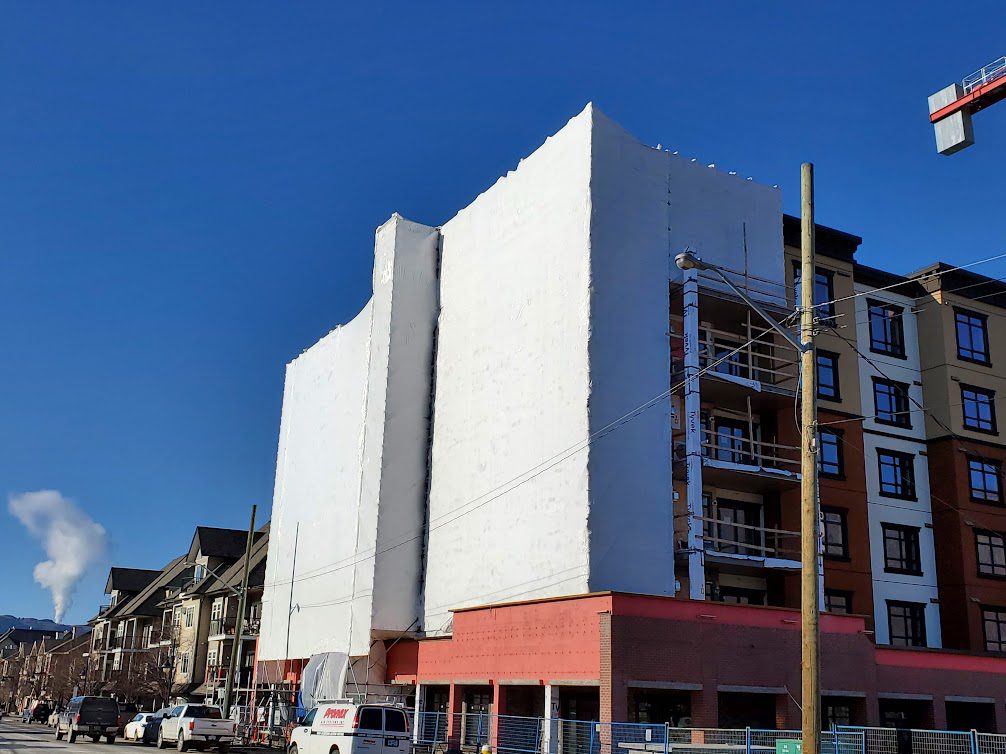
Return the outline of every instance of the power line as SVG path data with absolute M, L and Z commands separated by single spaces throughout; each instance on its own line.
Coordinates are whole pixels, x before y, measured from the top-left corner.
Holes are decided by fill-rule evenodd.
M 415 535 L 364 556 L 352 555 L 296 577 L 272 582 L 264 586 L 275 586 L 308 580 L 349 568 L 410 543 L 477 510 L 530 481 L 588 447 L 595 441 L 618 429 L 684 386 L 688 380 L 684 380 L 643 403 L 574 444 L 478 497 L 420 527 Z M 768 330 L 754 337 L 723 355 L 700 370 L 693 378 L 699 378 L 736 354 L 772 332 Z

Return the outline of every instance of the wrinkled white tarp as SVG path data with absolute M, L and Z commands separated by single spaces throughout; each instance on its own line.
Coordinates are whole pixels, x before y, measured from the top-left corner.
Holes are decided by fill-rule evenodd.
M 339 699 L 345 696 L 344 692 L 347 672 L 349 665 L 349 659 L 347 654 L 340 652 L 330 652 L 313 655 L 303 670 L 301 688 L 302 704 L 305 709 L 313 708 L 319 701 Z

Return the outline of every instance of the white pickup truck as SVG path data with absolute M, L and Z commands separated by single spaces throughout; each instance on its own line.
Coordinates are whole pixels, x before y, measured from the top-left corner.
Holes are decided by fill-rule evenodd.
M 201 751 L 213 746 L 222 754 L 228 751 L 235 736 L 235 721 L 223 719 L 220 708 L 201 704 L 187 704 L 174 707 L 162 718 L 157 739 L 157 748 L 164 749 L 170 743 L 174 743 L 178 751 L 185 752 L 192 746 Z

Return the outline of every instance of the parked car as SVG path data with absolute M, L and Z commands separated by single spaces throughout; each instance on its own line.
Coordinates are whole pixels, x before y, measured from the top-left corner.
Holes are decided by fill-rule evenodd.
M 322 703 L 310 710 L 292 734 L 288 754 L 328 754 L 337 747 L 339 754 L 404 754 L 410 750 L 410 737 L 407 717 L 401 707 L 390 704 L 369 704 L 359 705 L 348 702 Z
M 199 751 L 213 745 L 223 754 L 228 751 L 234 739 L 236 726 L 234 720 L 224 720 L 219 707 L 196 704 L 187 704 L 174 707 L 161 721 L 157 739 L 157 747 L 162 750 L 170 743 L 174 743 L 180 752 L 187 751 L 190 745 L 194 745 Z
M 37 702 L 30 709 L 28 713 L 28 718 L 27 722 L 32 723 L 38 722 L 41 723 L 46 723 L 52 711 L 51 705 L 45 702 Z
M 108 744 L 115 743 L 118 730 L 118 704 L 114 699 L 94 696 L 79 696 L 71 699 L 66 708 L 60 716 L 55 731 L 55 738 L 60 741 L 65 733 L 70 743 L 75 742 L 78 734 L 87 735 L 96 743 L 103 736 Z
M 131 741 L 140 741 L 143 737 L 143 732 L 148 720 L 155 713 L 149 712 L 138 712 L 124 725 L 123 734 L 125 739 Z
M 119 735 L 123 735 L 126 724 L 132 720 L 139 710 L 135 703 L 123 702 L 118 702 L 119 709 L 118 722 L 118 731 Z
M 151 714 L 143 728 L 142 741 L 144 745 L 152 744 L 156 744 L 161 723 L 164 717 L 171 712 L 171 707 L 166 707 L 158 710 Z

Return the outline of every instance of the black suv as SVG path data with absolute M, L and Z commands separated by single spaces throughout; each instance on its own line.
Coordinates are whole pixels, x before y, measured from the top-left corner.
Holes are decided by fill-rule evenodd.
M 118 729 L 118 719 L 119 711 L 117 702 L 111 698 L 92 696 L 80 696 L 72 698 L 66 708 L 60 715 L 55 730 L 55 738 L 60 741 L 65 733 L 71 743 L 75 742 L 78 734 L 87 735 L 96 743 L 101 737 L 105 737 L 106 742 L 110 744 L 115 742 Z

